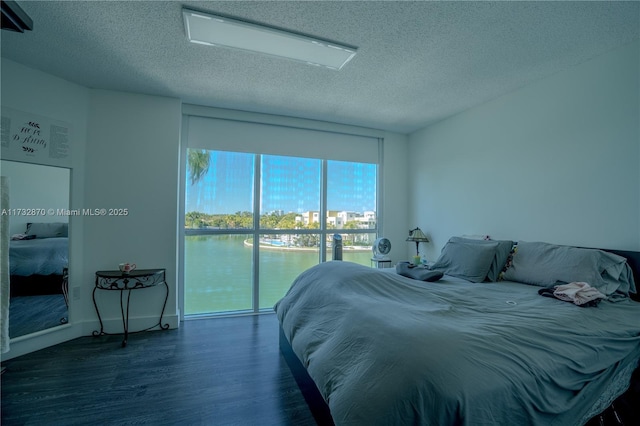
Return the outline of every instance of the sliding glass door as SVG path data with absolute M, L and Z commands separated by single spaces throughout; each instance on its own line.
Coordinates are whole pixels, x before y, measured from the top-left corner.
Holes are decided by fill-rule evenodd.
M 251 310 L 253 289 L 252 253 L 246 242 L 251 241 L 253 228 L 254 184 L 253 173 L 255 158 L 253 154 L 188 149 L 187 154 L 187 166 L 185 208 L 184 278 L 184 308 L 187 315 L 208 314 L 212 312 Z
M 283 296 L 300 273 L 318 263 L 331 259 L 333 235 L 340 234 L 343 242 L 343 260 L 370 266 L 371 246 L 378 232 L 377 201 L 377 181 L 378 167 L 370 158 L 375 158 L 369 153 L 365 162 L 341 161 L 329 158 L 309 158 L 298 155 L 278 155 L 263 151 L 262 145 L 254 152 L 234 152 L 229 145 L 221 149 L 205 149 L 211 142 L 205 137 L 207 132 L 216 129 L 222 145 L 252 126 L 246 125 L 236 127 L 224 121 L 189 118 L 190 142 L 185 155 L 184 266 L 184 315 L 191 316 L 241 312 L 254 313 L 270 309 Z M 274 146 L 286 139 L 286 129 L 267 127 L 254 127 Z M 344 151 L 353 158 L 359 156 L 354 147 L 371 146 L 373 139 L 343 136 L 349 138 Z M 317 131 L 304 134 L 329 144 L 335 137 Z M 304 149 L 310 153 L 326 151 L 334 156 L 347 155 L 334 149 L 320 150 L 312 144 Z M 286 149 L 295 151 L 295 144 L 288 144 Z M 226 129 L 228 137 L 222 138 L 219 133 Z
M 268 155 L 260 155 L 260 201 L 259 205 L 260 217 L 259 225 L 260 229 L 258 253 L 258 292 L 259 298 L 258 305 L 260 309 L 269 309 L 281 298 L 297 275 L 320 261 L 319 222 L 305 223 L 304 217 L 320 211 L 321 201 L 322 160 L 314 159 Z

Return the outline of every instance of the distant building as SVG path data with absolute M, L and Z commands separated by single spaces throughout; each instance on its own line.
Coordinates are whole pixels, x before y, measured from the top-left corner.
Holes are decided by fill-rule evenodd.
M 357 222 L 357 229 L 368 229 L 375 228 L 377 219 L 375 211 L 366 211 L 362 213 L 358 212 L 328 210 L 326 219 L 327 224 L 336 228 L 337 229 L 343 229 L 348 222 Z M 319 222 L 319 211 L 307 211 L 296 217 L 296 222 L 302 222 L 306 227 L 310 224 Z
M 376 215 L 374 211 L 366 211 L 362 214 L 364 215 L 359 216 L 355 219 L 358 223 L 358 228 L 363 229 L 374 228 L 376 224 Z
M 308 211 L 302 213 L 302 222 L 306 225 L 310 225 L 308 224 L 319 222 L 319 212 L 317 211 Z

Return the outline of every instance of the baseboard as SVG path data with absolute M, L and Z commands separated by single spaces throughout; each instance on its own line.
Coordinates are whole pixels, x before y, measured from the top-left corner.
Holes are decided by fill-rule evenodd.
M 76 324 L 67 324 L 30 334 L 11 339 L 10 344 L 9 351 L 5 353 L 1 354 L 1 360 L 4 361 L 58 344 L 74 339 L 81 336 L 81 331 L 82 327 Z

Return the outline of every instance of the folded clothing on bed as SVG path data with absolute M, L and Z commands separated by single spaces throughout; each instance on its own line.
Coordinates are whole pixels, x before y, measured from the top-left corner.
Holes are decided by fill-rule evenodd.
M 396 272 L 401 275 L 413 279 L 431 282 L 437 281 L 444 276 L 443 272 L 439 271 L 434 271 L 421 267 L 410 267 L 408 263 L 398 263 L 396 266 Z
M 537 292 L 541 295 L 556 298 L 560 300 L 573 303 L 578 306 L 597 306 L 598 302 L 603 299 L 606 299 L 606 296 L 596 289 L 585 282 L 572 282 L 570 283 L 559 283 L 552 287 L 541 289 Z

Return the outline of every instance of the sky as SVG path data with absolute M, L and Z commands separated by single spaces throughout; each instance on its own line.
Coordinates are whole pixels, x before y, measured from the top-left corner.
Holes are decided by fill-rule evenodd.
M 252 211 L 253 195 L 254 154 L 212 151 L 208 173 L 196 185 L 191 185 L 188 176 L 186 182 L 186 212 L 195 211 L 212 214 L 223 214 L 241 211 Z M 314 210 L 318 211 L 320 207 L 320 184 L 321 160 L 267 155 L 261 155 L 261 214 L 277 211 L 301 213 L 305 211 Z M 327 168 L 327 210 L 368 211 L 375 211 L 376 201 L 376 165 L 372 164 L 328 161 Z

